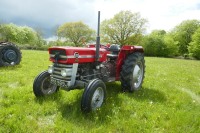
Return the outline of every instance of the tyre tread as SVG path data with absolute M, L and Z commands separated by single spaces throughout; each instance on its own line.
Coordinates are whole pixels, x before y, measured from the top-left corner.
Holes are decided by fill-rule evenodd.
M 18 57 L 16 61 L 15 60 L 15 65 L 18 65 L 21 61 L 22 55 L 21 51 L 18 46 L 13 43 L 9 42 L 0 42 L 0 55 L 1 53 L 1 52 L 4 48 L 9 47 L 10 47 L 17 53 Z M 10 66 L 12 65 L 6 62 L 1 58 L 0 59 L 0 66 Z
M 130 81 L 131 75 L 134 68 L 133 66 L 135 65 L 137 61 L 141 61 L 143 65 L 144 72 L 143 75 L 145 72 L 145 62 L 144 58 L 143 53 L 135 52 L 137 53 L 133 53 L 126 56 L 128 57 L 126 58 L 122 67 L 122 69 L 120 73 L 121 86 L 122 86 L 123 91 L 127 91 L 128 90 L 129 92 L 133 92 L 135 89 L 131 86 Z M 143 78 L 142 81 L 144 78 L 143 76 Z

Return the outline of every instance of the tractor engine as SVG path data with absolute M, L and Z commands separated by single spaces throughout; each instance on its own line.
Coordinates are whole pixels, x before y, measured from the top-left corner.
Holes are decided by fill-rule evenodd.
M 111 80 L 115 77 L 116 69 L 116 61 L 112 60 L 110 61 L 106 61 L 108 62 L 103 63 L 103 65 L 100 69 L 101 76 L 100 80 L 101 79 L 105 82 L 109 82 Z
M 79 80 L 88 82 L 93 79 L 97 78 L 101 79 L 105 82 L 108 82 L 111 77 L 115 77 L 115 63 L 112 59 L 112 61 L 105 62 L 99 65 L 99 68 L 96 68 L 94 64 L 95 63 L 80 64 L 78 68 L 77 75 L 77 79 Z
M 94 63 L 80 64 L 77 71 L 77 79 L 83 81 L 88 82 L 93 79 L 97 78 L 101 79 L 105 82 L 109 82 L 109 80 L 113 79 L 115 77 L 116 67 L 116 62 L 113 60 L 105 62 L 101 64 L 100 64 L 98 69 L 95 67 Z
M 109 49 L 110 53 L 108 54 L 107 55 L 107 61 L 102 63 L 103 67 L 101 67 L 101 73 L 102 77 L 101 78 L 104 82 L 115 81 L 116 73 L 116 64 L 118 55 L 120 50 L 120 46 L 118 45 L 112 44 L 114 45 L 111 45 Z
M 83 64 L 79 65 L 78 72 L 77 71 L 78 79 L 81 80 L 86 81 L 86 82 L 90 80 L 95 78 L 95 76 L 96 78 L 98 74 L 96 70 L 95 71 L 95 66 L 94 65 L 90 63 L 85 63 L 87 64 Z

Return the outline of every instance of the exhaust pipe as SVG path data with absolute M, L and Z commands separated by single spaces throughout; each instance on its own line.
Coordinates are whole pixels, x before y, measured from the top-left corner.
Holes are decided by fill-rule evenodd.
M 99 56 L 100 42 L 100 34 L 99 36 L 100 32 L 100 11 L 98 11 L 98 24 L 97 31 L 96 44 L 96 62 L 100 61 L 99 60 Z

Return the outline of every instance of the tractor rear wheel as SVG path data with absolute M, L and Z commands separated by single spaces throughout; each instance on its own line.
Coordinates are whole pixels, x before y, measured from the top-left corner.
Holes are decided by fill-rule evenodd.
M 137 53 L 133 53 L 127 56 L 122 67 L 122 70 L 120 74 L 121 85 L 123 90 L 124 91 L 128 90 L 128 91 L 132 92 L 141 88 L 142 83 L 144 78 L 145 68 L 145 64 L 144 57 L 143 53 L 135 52 Z
M 0 42 L 0 66 L 5 66 L 18 65 L 20 62 L 22 57 L 20 49 L 14 44 L 9 42 Z
M 52 94 L 58 91 L 59 89 L 59 87 L 50 83 L 50 74 L 46 71 L 44 71 L 40 73 L 35 79 L 33 85 L 33 91 L 36 97 L 41 97 L 43 96 Z
M 81 110 L 86 113 L 93 111 L 101 107 L 104 101 L 105 101 L 106 95 L 106 87 L 103 81 L 99 79 L 95 79 L 90 82 L 89 83 L 85 89 L 82 97 L 81 106 Z

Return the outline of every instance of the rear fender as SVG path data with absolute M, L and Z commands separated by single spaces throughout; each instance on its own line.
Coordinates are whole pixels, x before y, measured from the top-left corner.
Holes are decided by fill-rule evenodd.
M 122 46 L 122 47 L 119 53 L 116 66 L 116 80 L 120 80 L 120 75 L 121 69 L 125 59 L 126 59 L 127 55 L 135 52 L 139 52 L 144 53 L 144 50 L 142 46 L 131 46 L 125 45 L 127 46 Z

